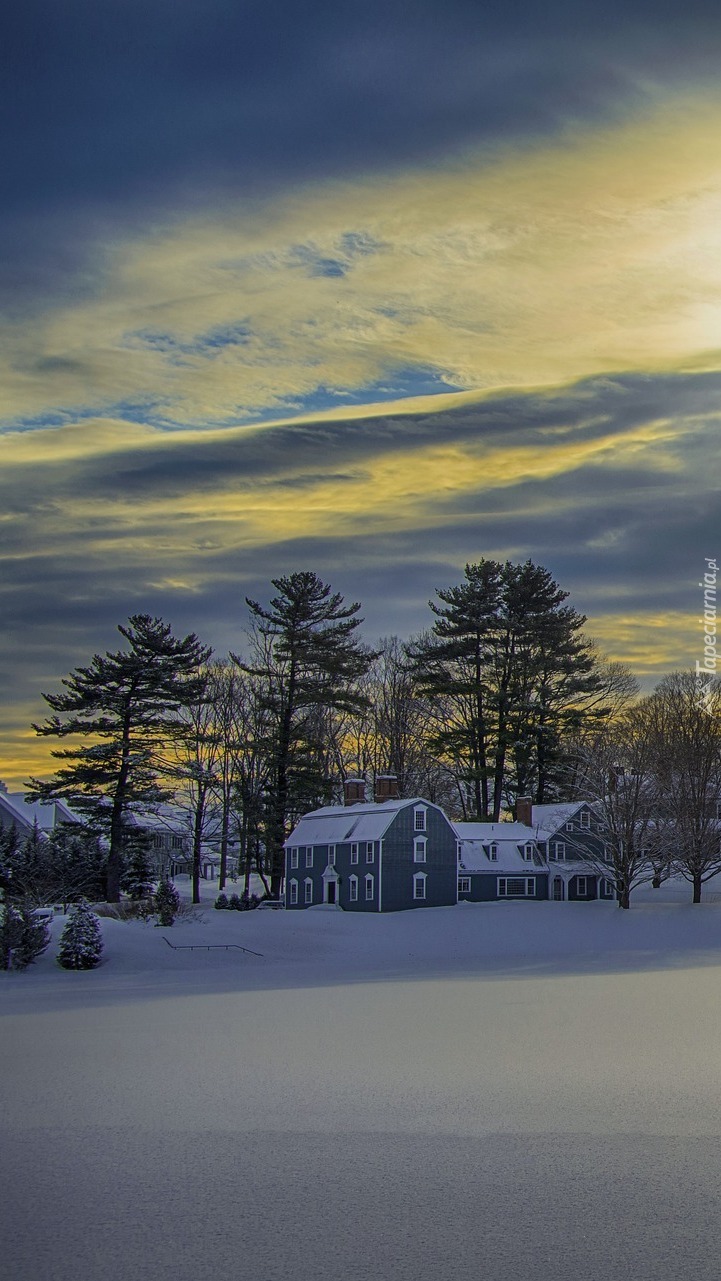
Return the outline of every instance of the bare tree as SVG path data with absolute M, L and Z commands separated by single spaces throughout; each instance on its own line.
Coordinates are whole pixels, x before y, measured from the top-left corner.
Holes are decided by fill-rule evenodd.
M 603 852 L 596 858 L 584 848 L 584 857 L 613 885 L 619 907 L 629 909 L 632 890 L 653 878 L 654 870 L 651 852 L 660 850 L 666 837 L 658 822 L 658 794 L 655 770 L 655 742 L 653 720 L 648 699 L 626 709 L 612 723 L 588 739 L 578 750 L 575 774 L 577 794 L 590 802 L 599 820 L 599 832 L 603 841 Z
M 703 884 L 721 872 L 721 825 L 719 821 L 719 802 L 721 798 L 721 684 L 716 680 L 704 690 L 704 699 L 700 700 L 698 683 L 694 672 L 677 672 L 669 675 L 659 685 L 649 701 L 654 737 L 654 766 L 657 782 L 659 822 L 668 835 L 672 867 L 693 885 L 693 904 L 701 902 Z

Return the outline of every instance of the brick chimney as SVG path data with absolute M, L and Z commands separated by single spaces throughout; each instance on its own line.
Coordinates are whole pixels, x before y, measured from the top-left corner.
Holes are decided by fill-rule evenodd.
M 374 798 L 377 803 L 383 802 L 387 800 L 398 799 L 399 795 L 398 782 L 397 776 L 390 774 L 385 775 L 376 775 L 375 779 Z
M 532 798 L 529 796 L 518 796 L 516 802 L 516 821 L 521 824 L 528 826 L 532 826 L 533 813 Z
M 365 779 L 361 778 L 348 778 L 343 781 L 344 805 L 348 806 L 358 803 L 364 803 L 366 799 L 366 786 Z

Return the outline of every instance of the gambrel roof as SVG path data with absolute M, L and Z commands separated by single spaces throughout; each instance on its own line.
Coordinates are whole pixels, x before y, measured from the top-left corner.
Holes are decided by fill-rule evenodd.
M 398 813 L 404 809 L 422 806 L 427 809 L 434 809 L 445 817 L 440 807 L 420 798 L 394 799 L 382 802 L 329 806 L 318 809 L 302 817 L 285 843 L 286 847 L 301 845 L 311 846 L 315 845 L 340 844 L 347 842 L 376 841 L 381 839 Z

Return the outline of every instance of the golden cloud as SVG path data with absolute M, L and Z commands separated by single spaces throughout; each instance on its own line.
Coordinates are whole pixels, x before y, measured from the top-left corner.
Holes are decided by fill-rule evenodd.
M 98 296 L 52 310 L 25 329 L 6 329 L 0 360 L 8 417 L 63 411 L 70 419 L 77 407 L 147 403 L 154 420 L 192 426 L 231 424 L 265 409 L 288 414 L 321 387 L 341 393 L 392 380 L 397 370 L 434 372 L 459 388 L 554 385 L 613 370 L 718 367 L 721 348 L 721 176 L 718 165 L 721 104 L 716 98 L 668 102 L 652 114 L 607 130 L 579 130 L 532 152 L 514 150 L 433 169 L 306 188 L 273 204 L 244 202 L 218 216 L 182 221 L 117 246 Z

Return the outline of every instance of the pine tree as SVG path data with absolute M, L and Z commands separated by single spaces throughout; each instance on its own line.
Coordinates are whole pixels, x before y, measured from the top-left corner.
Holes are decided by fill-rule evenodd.
M 520 565 L 485 560 L 466 566 L 463 584 L 436 592 L 440 603 L 430 602 L 435 618 L 433 630 L 409 647 L 418 688 L 436 707 L 436 722 L 430 744 L 456 776 L 464 807 L 477 818 L 497 821 L 512 792 L 530 793 L 542 804 L 557 773 L 563 732 L 577 725 L 597 697 L 602 684 L 593 647 L 580 633 L 586 618 L 564 604 L 569 594 L 559 588 L 547 570 L 528 561 Z M 603 715 L 603 708 L 595 704 L 592 715 Z
M 146 833 L 134 830 L 125 844 L 125 867 L 121 881 L 121 887 L 132 901 L 139 902 L 151 898 L 154 891 L 155 880 L 149 854 L 149 839 Z
M 20 941 L 16 944 L 13 959 L 13 968 L 20 969 L 25 969 L 39 956 L 47 949 L 50 941 L 50 932 L 46 919 L 38 916 L 30 904 L 26 903 L 18 908 L 21 924 Z
M 0 967 L 4 970 L 19 968 L 15 963 L 16 952 L 21 946 L 23 934 L 23 925 L 22 916 L 18 908 L 9 903 L 0 903 Z
M 62 968 L 76 970 L 85 970 L 94 968 L 99 964 L 103 949 L 103 942 L 100 921 L 91 910 L 87 902 L 82 899 L 73 910 L 61 934 L 57 962 Z
M 353 634 L 362 621 L 358 616 L 360 604 L 345 605 L 342 597 L 311 572 L 300 572 L 271 581 L 278 593 L 267 608 L 246 597 L 255 629 L 255 661 L 243 667 L 264 682 L 269 724 L 269 781 L 265 822 L 266 852 L 271 874 L 270 897 L 279 897 L 284 873 L 284 843 L 291 817 L 310 808 L 329 790 L 330 780 L 321 776 L 317 738 L 318 710 L 356 711 L 364 700 L 357 684 L 376 655 L 360 647 Z
M 160 881 L 154 897 L 154 904 L 160 926 L 172 926 L 180 908 L 180 896 L 174 884 L 166 877 Z
M 119 902 L 126 818 L 131 808 L 157 803 L 169 796 L 158 781 L 158 754 L 167 739 L 177 732 L 177 712 L 198 697 L 199 669 L 211 652 L 192 634 L 177 640 L 162 619 L 138 614 L 118 629 L 128 643 L 128 649 L 94 656 L 89 666 L 75 669 L 63 682 L 65 693 L 43 695 L 55 714 L 34 728 L 39 735 L 81 738 L 80 746 L 56 750 L 51 754 L 65 763 L 48 782 L 32 780 L 29 786 L 33 799 L 49 800 L 64 797 L 108 838 L 107 900 Z

